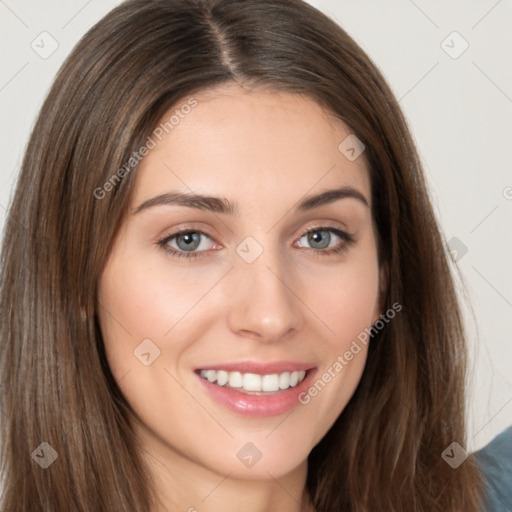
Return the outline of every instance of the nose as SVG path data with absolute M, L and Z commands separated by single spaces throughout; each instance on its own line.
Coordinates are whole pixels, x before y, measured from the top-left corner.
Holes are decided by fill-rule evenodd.
M 300 297 L 297 293 L 298 284 L 291 271 L 289 264 L 281 259 L 278 254 L 273 257 L 267 249 L 255 262 L 248 263 L 239 258 L 235 264 L 235 268 L 230 277 L 231 298 L 229 302 L 228 323 L 231 330 L 240 336 L 247 337 L 266 343 L 273 343 L 281 340 L 300 330 L 304 321 Z

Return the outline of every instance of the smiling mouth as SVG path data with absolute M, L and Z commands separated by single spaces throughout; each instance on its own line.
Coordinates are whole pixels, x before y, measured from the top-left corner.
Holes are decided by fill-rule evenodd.
M 262 375 L 253 373 L 244 373 L 236 371 L 217 370 L 209 369 L 202 369 L 197 371 L 201 378 L 209 382 L 218 386 L 247 394 L 260 395 L 268 395 L 277 394 L 299 385 L 305 378 L 309 370 L 299 370 L 288 372 L 275 373 Z

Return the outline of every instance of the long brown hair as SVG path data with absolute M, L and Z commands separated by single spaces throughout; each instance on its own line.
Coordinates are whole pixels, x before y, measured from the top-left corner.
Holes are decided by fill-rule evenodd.
M 465 446 L 464 414 L 465 346 L 463 328 L 443 241 L 431 207 L 418 155 L 401 111 L 381 73 L 346 32 L 320 12 L 299 0 L 131 0 L 118 6 L 86 34 L 63 65 L 44 104 L 29 142 L 6 225 L 1 260 L 1 432 L 3 496 L 1 508 L 10 512 L 64 511 L 148 511 L 153 502 L 151 480 L 130 424 L 131 410 L 108 369 L 97 319 L 96 285 L 130 198 L 136 161 L 127 172 L 126 163 L 146 142 L 162 115 L 172 106 L 188 100 L 197 92 L 231 80 L 246 87 L 262 86 L 307 95 L 344 121 L 365 145 L 372 186 L 373 214 L 378 231 L 380 260 L 389 268 L 384 310 L 396 302 L 404 308 L 370 343 L 367 363 L 360 385 L 338 420 L 309 456 L 307 487 L 318 512 L 354 511 L 451 511 L 478 512 L 482 479 L 471 457 L 454 470 L 440 456 L 453 441 Z M 45 470 L 36 463 L 37 455 L 49 450 L 45 442 L 53 448 L 59 458 Z M 104 194 L 104 185 L 121 168 L 126 170 Z

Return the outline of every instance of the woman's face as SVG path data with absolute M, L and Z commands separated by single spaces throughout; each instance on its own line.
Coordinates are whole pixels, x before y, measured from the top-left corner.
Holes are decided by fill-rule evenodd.
M 351 131 L 340 121 L 328 116 L 313 100 L 289 93 L 246 91 L 234 86 L 224 86 L 195 95 L 196 106 L 182 109 L 179 119 L 146 155 L 137 170 L 131 205 L 99 282 L 98 311 L 109 365 L 119 386 L 138 417 L 136 428 L 148 453 L 163 462 L 234 477 L 254 479 L 282 476 L 304 465 L 308 455 L 333 424 L 355 391 L 365 364 L 367 348 L 357 337 L 379 317 L 381 281 L 371 211 L 370 181 L 364 154 L 354 160 L 349 139 L 339 148 Z M 166 122 L 186 99 L 163 118 Z

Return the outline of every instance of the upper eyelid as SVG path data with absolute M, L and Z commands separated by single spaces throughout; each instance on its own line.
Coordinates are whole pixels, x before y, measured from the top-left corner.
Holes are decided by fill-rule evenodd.
M 207 231 L 197 228 L 191 228 L 185 227 L 187 228 L 181 228 L 176 231 L 171 232 L 169 235 L 165 235 L 159 238 L 160 241 L 168 241 L 173 239 L 181 234 L 190 233 L 199 233 L 209 238 L 217 243 L 214 236 L 210 235 Z

